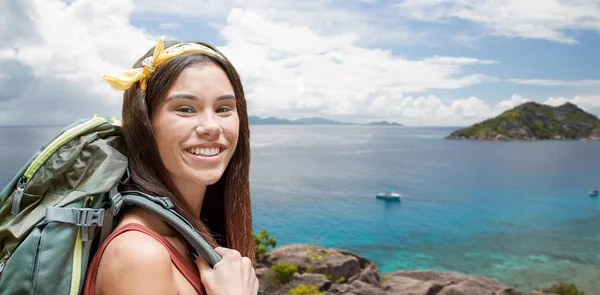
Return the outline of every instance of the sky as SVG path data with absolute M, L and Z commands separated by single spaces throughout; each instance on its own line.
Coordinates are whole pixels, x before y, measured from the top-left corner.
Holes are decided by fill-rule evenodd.
M 102 75 L 127 69 L 163 36 L 167 39 L 206 41 L 218 47 L 232 62 L 240 74 L 246 94 L 249 115 L 293 119 L 318 116 L 336 120 L 359 123 L 386 120 L 413 126 L 466 126 L 497 115 L 528 100 L 555 106 L 570 102 L 589 112 L 600 116 L 600 0 L 322 0 L 308 1 L 284 0 L 1 0 L 0 8 L 0 125 L 60 125 L 97 114 L 107 117 L 121 116 L 122 92 L 113 89 L 102 79 Z

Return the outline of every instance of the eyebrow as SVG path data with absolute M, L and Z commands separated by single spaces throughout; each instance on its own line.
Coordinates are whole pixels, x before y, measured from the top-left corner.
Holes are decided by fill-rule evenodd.
M 172 95 L 166 100 L 169 101 L 178 98 L 184 99 L 195 100 L 199 100 L 198 97 L 195 96 L 190 94 L 182 93 L 177 93 Z M 236 99 L 234 95 L 229 94 L 225 94 L 225 95 L 218 96 L 216 100 L 219 101 L 228 99 L 232 99 L 234 100 Z

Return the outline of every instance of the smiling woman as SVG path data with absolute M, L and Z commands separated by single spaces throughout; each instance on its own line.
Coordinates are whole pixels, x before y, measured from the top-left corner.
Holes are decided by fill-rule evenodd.
M 200 214 L 203 198 L 196 195 L 205 193 L 198 190 L 198 184 L 216 183 L 224 172 L 235 150 L 238 141 L 239 123 L 234 92 L 227 76 L 219 66 L 209 62 L 209 64 L 192 66 L 184 70 L 168 92 L 166 102 L 160 106 L 152 119 L 152 124 L 162 162 L 171 175 L 171 179 L 182 194 L 192 196 L 187 202 L 195 213 Z M 193 55 L 188 58 L 194 59 Z
M 179 212 L 223 258 L 212 269 L 201 256 L 197 257 L 179 233 L 159 218 L 139 208 L 133 207 L 123 214 L 116 228 L 101 246 L 94 258 L 86 277 L 85 294 L 257 294 L 258 283 L 254 270 L 254 243 L 251 233 L 252 225 L 249 189 L 249 171 L 250 153 L 248 119 L 244 94 L 238 73 L 224 55 L 207 43 L 166 41 L 164 51 L 162 38 L 155 48 L 151 49 L 134 65 L 134 69 L 117 75 L 108 75 L 104 78 L 116 89 L 124 90 L 122 130 L 127 147 L 131 180 L 128 186 L 146 193 L 170 198 Z

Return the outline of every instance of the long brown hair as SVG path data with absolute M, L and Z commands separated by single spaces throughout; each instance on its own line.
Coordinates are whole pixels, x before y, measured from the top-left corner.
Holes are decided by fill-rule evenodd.
M 223 58 L 201 53 L 187 53 L 173 58 L 158 66 L 147 84 L 145 95 L 141 94 L 139 82 L 124 92 L 122 129 L 129 154 L 129 167 L 133 183 L 138 189 L 150 194 L 169 197 L 175 205 L 177 211 L 190 222 L 206 241 L 214 247 L 219 245 L 237 250 L 243 256 L 249 257 L 254 264 L 255 259 L 249 184 L 250 145 L 247 107 L 241 80 L 236 70 L 227 58 L 213 46 L 207 43 L 191 41 L 206 46 L 218 52 Z M 160 157 L 151 122 L 154 113 L 163 102 L 168 91 L 185 69 L 191 66 L 200 66 L 209 63 L 217 64 L 226 73 L 233 87 L 236 100 L 236 106 L 240 124 L 238 142 L 234 153 L 224 173 L 218 182 L 207 187 L 200 216 L 196 216 L 185 202 L 172 180 Z M 153 54 L 154 48 L 152 48 L 134 64 L 134 68 L 140 67 L 143 59 Z M 182 42 L 176 41 L 165 41 L 165 48 Z

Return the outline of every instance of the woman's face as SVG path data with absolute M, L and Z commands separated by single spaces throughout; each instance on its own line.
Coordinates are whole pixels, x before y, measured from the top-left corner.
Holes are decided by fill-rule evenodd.
M 154 113 L 152 123 L 159 152 L 162 161 L 176 186 L 180 189 L 196 185 L 210 185 L 215 183 L 220 179 L 235 151 L 238 139 L 239 127 L 239 119 L 236 107 L 236 102 L 233 88 L 225 72 L 218 66 L 212 63 L 202 65 L 192 66 L 184 70 L 167 94 L 163 102 Z

